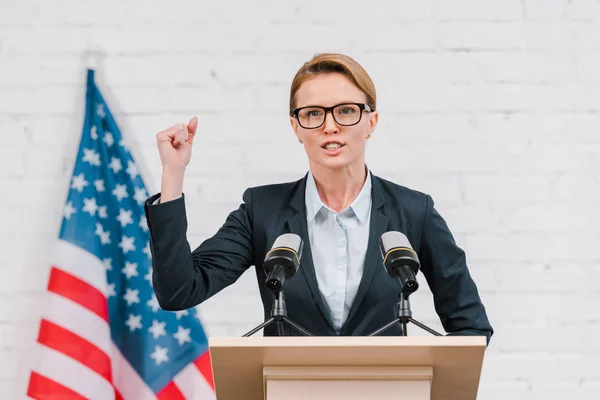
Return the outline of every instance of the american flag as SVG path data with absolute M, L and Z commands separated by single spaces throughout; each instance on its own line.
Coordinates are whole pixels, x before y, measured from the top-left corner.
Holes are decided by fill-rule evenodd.
M 160 310 L 151 285 L 151 254 L 149 248 L 149 232 L 143 208 L 148 193 L 131 155 L 124 145 L 117 125 L 94 81 L 94 71 L 88 69 L 85 123 L 66 203 L 59 237 L 50 272 L 45 305 L 36 345 L 38 364 L 32 368 L 27 394 L 34 399 L 123 399 L 128 400 L 165 399 L 215 399 L 214 388 L 207 340 L 197 314 L 190 310 L 171 312 Z

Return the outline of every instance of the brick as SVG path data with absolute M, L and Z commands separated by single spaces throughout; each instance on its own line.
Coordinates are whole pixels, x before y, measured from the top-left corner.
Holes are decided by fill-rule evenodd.
M 523 52 L 513 53 L 485 53 L 477 56 L 475 60 L 480 64 L 480 68 L 486 82 L 495 83 L 511 83 L 515 82 L 530 83 L 559 82 L 569 82 L 573 80 L 573 61 L 567 54 L 555 53 L 550 54 L 542 53 Z
M 80 60 L 74 56 L 64 56 L 60 57 L 50 54 L 41 58 L 35 54 L 25 54 L 21 55 L 14 55 L 5 59 L 0 65 L 0 86 L 21 86 L 34 87 L 39 86 L 60 84 L 71 85 L 80 84 L 84 77 L 82 71 Z
M 595 21 L 600 20 L 600 5 L 597 1 L 593 0 L 579 0 L 569 4 L 569 16 L 576 20 Z
M 566 16 L 568 7 L 572 7 L 572 4 L 559 0 L 525 0 L 523 2 L 525 18 L 529 20 L 561 20 Z
M 2 146 L 0 149 L 0 159 L 2 159 L 3 165 L 9 168 L 0 168 L 0 177 L 5 181 L 17 182 L 14 180 L 24 177 L 26 173 L 24 149 L 20 148 L 16 149 L 8 146 Z
M 584 233 L 593 234 L 600 231 L 600 217 L 599 213 L 591 213 L 585 208 L 577 208 L 570 204 L 543 206 L 539 205 L 526 205 L 518 207 L 506 207 L 495 212 L 501 220 L 497 227 L 497 231 L 508 232 L 517 232 L 521 231 L 536 232 L 544 232 L 558 234 L 569 232 L 575 230 Z
M 545 381 L 546 383 L 559 380 L 569 380 L 577 382 L 581 379 L 597 379 L 598 371 L 588 367 L 598 362 L 598 356 L 594 354 L 585 355 L 579 354 L 555 354 L 555 355 L 532 353 L 518 354 L 486 354 L 486 372 L 488 379 L 500 379 L 505 380 L 517 376 L 521 379 L 539 379 Z
M 438 43 L 444 49 L 480 50 L 485 49 L 504 50 L 509 49 L 511 50 L 524 48 L 525 44 L 523 33 L 524 28 L 523 24 L 514 22 L 493 22 L 465 21 L 453 22 L 443 22 L 437 25 Z
M 89 47 L 88 32 L 84 26 L 72 27 L 60 27 L 49 25 L 44 25 L 36 24 L 35 26 L 2 28 L 3 34 L 2 51 L 9 54 L 80 54 Z
M 0 99 L 0 114 L 18 114 L 33 115 L 31 114 L 46 116 L 59 114 L 74 115 L 75 111 L 80 111 L 82 107 L 81 103 L 76 100 L 80 100 L 83 93 L 81 88 L 58 86 L 42 86 L 44 87 L 26 88 L 16 88 L 14 87 L 2 89 L 3 95 Z
M 549 382 L 545 379 L 540 379 L 532 381 L 532 399 L 566 398 L 571 397 L 584 400 L 593 400 L 597 398 L 600 386 L 597 381 L 594 384 L 582 385 L 580 380 L 575 379 L 565 382 L 557 381 Z
M 584 53 L 578 58 L 577 65 L 577 77 L 578 81 L 585 83 L 592 83 L 596 84 L 600 83 L 600 78 L 596 72 L 600 67 L 600 54 L 594 53 Z
M 547 262 L 551 260 L 560 261 L 568 260 L 585 261 L 597 260 L 600 256 L 600 251 L 595 244 L 594 236 L 582 233 L 573 233 L 568 236 L 546 233 L 538 234 L 518 232 L 505 235 L 479 233 L 467 235 L 466 245 L 471 252 L 471 258 L 481 260 L 534 261 L 532 260 Z
M 508 398 L 515 399 L 521 398 L 523 399 L 530 397 L 532 388 L 529 382 L 521 380 L 497 380 L 488 383 L 486 380 L 485 371 L 485 362 L 484 364 L 484 374 L 481 381 L 478 393 L 478 397 L 483 399 L 483 398 L 491 400 L 503 400 Z
M 525 45 L 529 48 L 533 48 L 537 51 L 554 51 L 559 50 L 568 51 L 574 46 L 573 33 L 573 29 L 570 24 L 566 24 L 562 21 L 531 21 L 524 24 L 522 33 L 524 38 Z
M 465 178 L 465 187 L 466 201 L 470 203 L 503 204 L 509 203 L 534 204 L 542 203 L 556 193 L 548 178 L 537 176 L 503 176 L 485 175 L 482 174 L 469 176 Z

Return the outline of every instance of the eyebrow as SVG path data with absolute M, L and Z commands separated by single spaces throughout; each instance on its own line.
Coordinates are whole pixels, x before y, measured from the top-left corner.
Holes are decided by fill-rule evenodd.
M 364 103 L 360 101 L 355 101 L 347 100 L 349 101 L 344 101 L 334 104 L 330 106 L 321 105 L 311 104 L 303 106 L 299 106 L 295 108 L 297 109 L 299 108 L 310 107 L 333 107 L 338 105 L 347 104 L 360 104 Z

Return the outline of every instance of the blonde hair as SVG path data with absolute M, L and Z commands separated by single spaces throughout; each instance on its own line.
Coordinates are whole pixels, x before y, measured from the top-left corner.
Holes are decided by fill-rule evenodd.
M 296 108 L 296 101 L 295 97 L 297 91 L 303 83 L 321 74 L 328 73 L 340 73 L 346 77 L 366 95 L 366 103 L 372 110 L 376 110 L 376 90 L 373 82 L 368 74 L 361 65 L 352 58 L 346 55 L 334 53 L 322 53 L 316 55 L 299 69 L 294 78 L 291 85 L 290 96 L 290 112 Z

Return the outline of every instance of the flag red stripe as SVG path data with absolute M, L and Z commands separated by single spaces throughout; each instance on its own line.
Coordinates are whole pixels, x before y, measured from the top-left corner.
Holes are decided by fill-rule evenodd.
M 61 270 L 57 267 L 52 266 L 48 286 L 48 290 L 71 300 L 90 310 L 108 322 L 108 318 L 107 301 L 105 295 L 95 288 L 84 281 L 68 273 Z
M 206 352 L 196 359 L 194 363 L 200 371 L 206 380 L 214 390 L 214 384 L 212 370 L 210 355 L 210 351 L 206 351 Z
M 124 400 L 124 399 L 120 392 L 115 388 L 115 400 Z
M 173 381 L 171 381 L 168 385 L 164 387 L 161 391 L 157 393 L 157 400 L 186 400 L 185 397 Z
M 70 357 L 91 369 L 101 376 L 105 378 L 108 382 L 112 382 L 111 375 L 111 361 L 107 354 L 96 346 L 85 339 L 47 320 L 42 319 L 38 339 L 39 343 L 64 354 Z
M 27 395 L 32 398 L 40 400 L 56 400 L 60 399 L 69 400 L 85 400 L 87 399 L 76 392 L 64 386 L 37 373 L 32 370 L 30 377 Z

